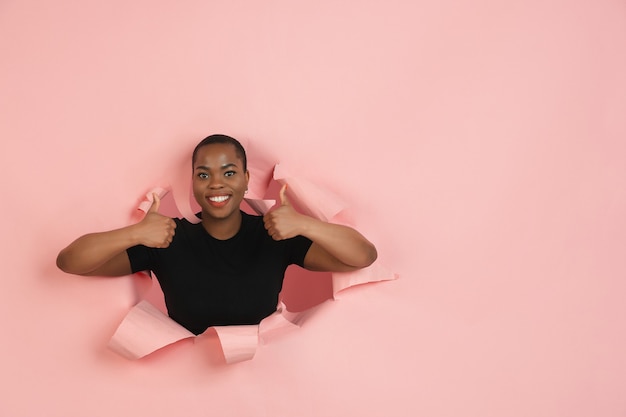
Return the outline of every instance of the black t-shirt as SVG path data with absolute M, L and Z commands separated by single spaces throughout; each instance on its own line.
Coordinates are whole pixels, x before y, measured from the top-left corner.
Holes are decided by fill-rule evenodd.
M 203 333 L 209 326 L 224 325 L 256 324 L 276 310 L 286 268 L 292 263 L 303 267 L 304 258 L 311 244 L 310 240 L 302 236 L 275 242 L 264 228 L 262 217 L 242 213 L 242 224 L 238 233 L 228 240 L 217 240 L 207 233 L 201 223 L 193 224 L 185 219 L 175 219 L 177 227 L 173 240 L 168 248 L 161 249 L 151 248 L 141 245 L 132 247 L 127 250 L 133 272 L 152 270 L 158 279 L 164 294 L 169 316 L 195 334 Z

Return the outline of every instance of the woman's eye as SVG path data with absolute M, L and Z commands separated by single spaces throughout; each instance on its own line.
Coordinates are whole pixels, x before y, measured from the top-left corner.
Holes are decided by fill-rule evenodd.
M 198 176 L 200 179 L 206 179 L 208 178 L 208 174 L 206 173 L 199 173 Z
M 235 175 L 235 171 L 226 171 L 224 175 L 228 177 Z

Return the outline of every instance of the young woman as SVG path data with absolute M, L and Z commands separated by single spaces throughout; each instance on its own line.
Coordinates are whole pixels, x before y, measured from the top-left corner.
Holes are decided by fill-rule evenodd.
M 79 275 L 122 276 L 144 270 L 152 271 L 159 281 L 164 294 L 169 316 L 196 335 L 215 325 L 256 324 L 275 311 L 287 266 L 292 263 L 313 271 L 350 271 L 369 266 L 378 257 L 375 247 L 357 231 L 349 227 L 323 222 L 299 213 L 292 207 L 285 194 L 285 186 L 280 190 L 280 202 L 264 216 L 252 216 L 239 209 L 249 182 L 245 150 L 236 139 L 224 135 L 211 135 L 196 145 L 192 158 L 194 196 L 201 208 L 201 223 L 193 224 L 184 219 L 172 219 L 158 213 L 160 201 L 156 193 L 150 210 L 140 222 L 120 229 L 83 235 L 60 252 L 57 259 L 57 266 L 65 272 Z

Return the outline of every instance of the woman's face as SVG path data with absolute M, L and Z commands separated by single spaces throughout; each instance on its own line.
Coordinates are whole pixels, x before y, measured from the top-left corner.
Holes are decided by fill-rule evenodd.
M 243 161 L 237 155 L 235 147 L 230 144 L 211 144 L 201 147 L 198 151 L 193 168 L 193 181 L 192 181 L 194 197 L 202 209 L 203 219 L 207 216 L 216 219 L 228 219 L 235 213 L 239 213 L 240 204 L 248 187 L 249 173 L 243 169 Z

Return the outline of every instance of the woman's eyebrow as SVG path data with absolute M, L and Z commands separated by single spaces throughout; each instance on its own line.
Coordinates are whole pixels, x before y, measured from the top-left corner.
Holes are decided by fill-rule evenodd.
M 221 166 L 220 169 L 223 170 L 233 167 L 237 168 L 237 165 L 234 163 L 228 163 Z M 202 165 L 200 166 L 195 167 L 195 170 L 205 170 L 209 171 L 210 169 L 210 167 Z

